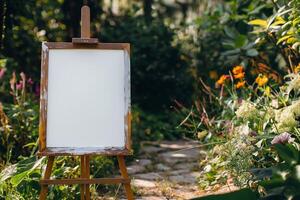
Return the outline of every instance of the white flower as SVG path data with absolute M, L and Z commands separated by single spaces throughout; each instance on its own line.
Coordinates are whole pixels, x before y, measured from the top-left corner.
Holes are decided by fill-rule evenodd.
M 249 135 L 251 132 L 251 130 L 248 125 L 242 125 L 235 128 L 235 133 L 243 135 Z
M 287 93 L 289 93 L 293 90 L 297 92 L 298 91 L 300 90 L 300 76 L 299 74 L 295 74 L 293 73 L 286 76 L 286 77 L 291 79 L 291 80 L 287 82 Z
M 289 107 L 290 111 L 294 113 L 295 115 L 295 117 L 299 117 L 300 115 L 300 100 L 299 100 L 292 102 L 292 103 Z
M 238 118 L 242 118 L 246 120 L 248 119 L 252 119 L 259 116 L 259 112 L 258 111 L 253 103 L 247 101 L 243 101 L 241 105 L 235 113 L 236 114 Z
M 295 118 L 295 116 L 294 112 L 291 111 L 291 107 L 288 107 L 275 111 L 275 119 L 277 122 L 275 131 L 277 129 L 279 133 L 281 133 L 291 131 L 295 128 L 293 127 L 297 127 L 298 123 Z

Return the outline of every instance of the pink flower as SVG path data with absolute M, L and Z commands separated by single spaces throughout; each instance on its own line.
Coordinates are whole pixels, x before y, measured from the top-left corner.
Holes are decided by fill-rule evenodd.
M 0 79 L 4 76 L 6 69 L 5 68 L 1 68 L 0 71 Z
M 20 82 L 16 84 L 16 88 L 17 90 L 21 90 L 23 87 L 23 81 L 18 81 Z
M 279 135 L 275 136 L 273 140 L 272 139 L 271 144 L 281 144 L 290 143 L 294 141 L 295 139 L 291 137 L 291 135 L 289 133 L 285 132 L 283 133 L 282 133 Z
M 40 85 L 38 84 L 36 84 L 35 89 L 35 94 L 36 96 L 40 96 Z
M 33 85 L 34 82 L 33 81 L 30 77 L 27 81 L 29 83 L 27 84 Z
M 12 77 L 10 80 L 10 86 L 13 93 L 15 90 L 16 76 L 15 72 L 13 72 Z

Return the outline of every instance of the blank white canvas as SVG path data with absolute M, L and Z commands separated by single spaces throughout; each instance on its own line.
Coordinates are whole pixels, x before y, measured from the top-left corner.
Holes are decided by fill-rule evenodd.
M 127 70 L 128 54 L 123 50 L 78 49 L 49 49 L 48 76 L 48 95 L 47 118 L 47 134 L 46 141 L 47 147 L 68 147 L 72 148 L 93 147 L 101 148 L 116 147 L 125 147 L 125 129 L 124 116 L 127 111 L 127 106 L 125 101 L 126 83 L 126 75 L 130 75 Z

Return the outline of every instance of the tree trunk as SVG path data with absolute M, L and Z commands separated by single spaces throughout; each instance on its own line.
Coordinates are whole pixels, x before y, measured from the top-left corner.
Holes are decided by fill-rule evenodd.
M 83 1 L 81 0 L 65 0 L 62 6 L 62 10 L 64 14 L 64 24 L 66 25 L 67 31 L 68 34 L 66 39 L 69 40 L 74 37 L 80 37 L 80 25 L 81 13 L 80 15 L 81 6 L 83 5 Z
M 144 16 L 146 21 L 146 22 L 150 22 L 152 19 L 152 8 L 153 0 L 144 0 L 143 3 Z
M 4 28 L 5 10 L 5 0 L 1 0 L 3 1 L 0 1 L 0 49 L 2 49 L 3 45 Z

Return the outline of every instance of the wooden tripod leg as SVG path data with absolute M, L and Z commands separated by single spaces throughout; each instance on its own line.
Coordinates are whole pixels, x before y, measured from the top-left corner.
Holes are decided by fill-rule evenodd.
M 122 177 L 127 179 L 129 178 L 126 167 L 125 162 L 124 156 L 117 156 L 119 166 Z M 132 189 L 131 191 L 131 187 L 130 183 L 124 183 L 124 186 L 126 194 L 128 200 L 132 200 L 134 199 Z
M 90 160 L 89 156 L 85 156 L 85 178 L 88 178 L 89 180 L 90 176 Z M 85 187 L 85 196 L 86 200 L 90 200 L 90 191 L 89 184 L 86 184 Z
M 80 157 L 81 161 L 81 178 L 84 178 L 85 176 L 85 156 L 82 156 Z M 82 184 L 80 186 L 81 200 L 85 200 L 85 186 L 86 185 Z
M 44 179 L 50 179 L 51 174 L 54 161 L 54 156 L 49 156 L 47 163 L 46 169 L 44 175 Z M 42 185 L 41 188 L 40 197 L 39 195 L 39 200 L 46 200 L 48 189 L 48 185 Z

